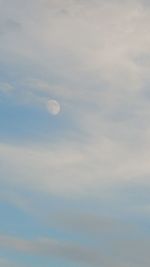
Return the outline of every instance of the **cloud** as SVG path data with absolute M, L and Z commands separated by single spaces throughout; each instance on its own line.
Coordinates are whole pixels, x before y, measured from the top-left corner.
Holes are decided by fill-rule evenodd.
M 20 266 L 20 263 L 18 264 L 13 261 L 3 258 L 0 258 L 0 266 L 7 267 L 20 267 L 18 266 L 23 267 L 24 267 L 26 266 L 21 264 Z
M 7 18 L 9 19 L 2 21 L 4 20 L 0 21 L 0 34 L 3 35 L 13 33 L 18 33 L 22 30 L 22 26 L 21 23 L 15 20 L 10 18 L 11 19 Z
M 101 257 L 94 250 L 78 245 L 74 245 L 74 244 L 56 240 L 53 239 L 43 238 L 36 240 L 24 240 L 9 236 L 0 236 L 0 246 L 3 248 L 14 250 L 18 252 L 29 253 L 32 255 L 45 256 L 52 258 L 63 258 L 68 260 L 71 261 L 82 263 L 89 265 L 94 264 L 92 265 L 97 266 L 98 262 L 101 262 Z
M 53 99 L 56 94 L 66 100 L 73 99 L 75 94 L 77 101 L 102 103 L 111 111 L 111 107 L 120 104 L 135 104 L 135 99 L 139 98 L 138 92 L 149 82 L 149 66 L 144 61 L 141 65 L 141 58 L 147 58 L 149 54 L 149 15 L 150 9 L 141 1 L 127 1 L 124 3 L 120 1 L 74 1 L 31 1 L 31 12 L 24 5 L 23 1 L 21 6 L 17 0 L 18 10 L 9 5 L 10 22 L 14 16 L 20 21 L 21 15 L 25 32 L 18 38 L 17 45 L 14 41 L 15 36 L 10 36 L 8 40 L 2 40 L 1 45 L 1 57 L 5 56 L 5 61 L 9 62 L 10 57 L 15 66 L 22 64 L 33 65 L 32 74 L 28 72 L 28 68 L 24 70 L 25 80 L 31 77 L 30 81 L 32 81 L 26 91 L 31 90 L 31 83 L 47 95 L 47 90 Z M 5 10 L 8 5 L 3 3 L 4 9 L 2 17 L 5 15 Z M 41 74 L 43 68 L 46 75 Z M 33 89 L 35 96 L 36 99 L 36 93 Z M 36 4 L 36 13 L 34 11 Z M 18 83 L 19 91 L 21 89 Z M 8 23 L 12 25 L 15 23 Z M 34 68 L 35 65 L 39 67 Z
M 4 82 L 0 82 L 0 92 L 2 92 L 6 94 L 12 93 L 14 90 L 13 84 L 12 86 L 10 83 Z
M 149 184 L 148 178 L 150 173 L 149 162 L 149 124 L 147 124 L 148 117 L 143 123 L 143 127 L 139 126 L 142 119 L 142 113 L 138 120 L 115 121 L 111 121 L 102 117 L 94 111 L 93 113 L 88 112 L 87 114 L 76 112 L 79 114 L 75 119 L 79 118 L 78 123 L 81 123 L 81 128 L 85 133 L 85 139 L 81 145 L 82 134 L 78 140 L 78 133 L 68 133 L 64 139 L 57 144 L 27 145 L 10 145 L 1 143 L 0 147 L 1 169 L 0 174 L 2 182 L 4 177 L 4 183 L 18 184 L 32 190 L 41 190 L 52 193 L 61 194 L 83 193 L 97 194 L 103 186 L 109 185 L 117 183 L 132 182 Z
M 36 1 L 36 12 L 34 12 L 35 8 L 35 0 L 31 2 L 32 15 L 28 8 L 24 8 L 24 4 L 18 6 L 18 10 L 9 6 L 11 16 L 22 17 L 24 24 L 24 32 L 15 44 L 14 40 L 15 36 L 10 36 L 6 45 L 6 40 L 2 40 L 1 45 L 1 55 L 8 63 L 10 58 L 13 66 L 18 68 L 18 64 L 32 65 L 32 70 L 24 69 L 24 75 L 25 79 L 30 81 L 26 86 L 24 90 L 27 94 L 29 99 L 35 96 L 35 100 L 40 106 L 39 95 L 43 92 L 41 99 L 42 103 L 47 100 L 43 96 L 53 98 L 56 96 L 63 99 L 66 105 L 71 106 L 73 110 L 75 105 L 81 103 L 79 107 L 82 113 L 86 104 L 97 105 L 103 113 L 110 113 L 125 114 L 126 117 L 130 117 L 130 112 L 135 113 L 144 108 L 144 89 L 149 82 L 149 63 L 146 59 L 149 54 L 149 8 L 141 1 L 127 1 L 124 3 L 120 1 L 93 1 L 57 1 Z M 18 95 L 22 87 L 18 81 Z M 67 14 L 66 16 L 62 10 L 66 10 Z M 143 103 L 138 107 L 140 100 Z M 24 98 L 25 94 L 21 96 Z
M 37 255 L 40 257 L 47 257 L 51 258 L 64 259 L 71 262 L 83 264 L 86 266 L 98 266 L 101 264 L 106 267 L 115 266 L 123 266 L 121 267 L 134 266 L 132 267 L 142 266 L 146 267 L 149 263 L 149 247 L 150 243 L 149 240 L 120 240 L 113 242 L 107 242 L 107 249 L 104 243 L 103 248 L 98 245 L 94 248 L 83 245 L 80 245 L 69 242 L 48 238 L 42 238 L 34 240 L 26 240 L 18 238 L 14 236 L 10 236 L 0 235 L 0 247 L 21 253 L 31 254 L 32 256 Z
M 103 128 L 101 134 L 101 126 L 95 124 L 99 121 L 89 117 L 90 123 L 89 135 L 90 139 L 86 141 L 81 145 L 80 141 L 73 141 L 70 135 L 70 141 L 66 139 L 63 143 L 52 145 L 34 145 L 30 146 L 18 145 L 9 145 L 0 143 L 0 152 L 1 166 L 0 170 L 1 182 L 5 183 L 14 184 L 24 187 L 24 186 L 29 190 L 35 190 L 57 194 L 92 194 L 99 195 L 99 190 L 109 184 L 110 185 L 117 183 L 131 182 L 136 180 L 136 183 L 142 183 L 149 184 L 149 180 L 148 178 L 150 173 L 149 162 L 149 150 L 148 131 L 143 133 L 143 129 L 140 133 L 140 137 L 134 135 L 136 133 L 129 128 L 129 137 L 133 134 L 134 143 L 130 143 L 130 140 L 128 137 L 115 140 L 115 131 L 114 124 L 110 133 L 111 135 L 107 137 L 103 136 Z M 86 125 L 86 119 L 84 119 L 84 124 L 88 132 L 88 125 Z
M 48 215 L 43 214 L 43 216 L 42 221 L 47 225 L 53 229 L 56 229 L 63 232 L 67 233 L 71 233 L 76 235 L 76 237 L 89 237 L 92 242 L 102 242 L 101 240 L 107 239 L 111 240 L 115 237 L 116 238 L 123 238 L 130 235 L 130 237 L 136 235 L 137 231 L 136 226 L 129 223 L 124 223 L 123 220 L 116 219 L 109 216 L 103 216 L 102 214 L 98 214 L 91 211 L 90 212 L 86 212 L 83 210 L 78 212 L 74 210 L 73 211 L 69 210 L 62 209 L 62 211 L 56 211 L 58 210 L 52 211 L 47 211 Z
M 23 36 L 24 43 L 19 39 L 17 45 L 13 46 L 11 50 L 13 55 L 18 50 L 20 55 L 24 56 L 28 55 L 28 59 L 32 62 L 37 59 L 45 68 L 49 70 L 53 58 L 53 70 L 60 76 L 64 75 L 67 80 L 71 79 L 78 80 L 86 78 L 106 82 L 109 86 L 126 88 L 128 86 L 136 88 L 140 87 L 146 77 L 149 81 L 148 74 L 148 70 L 136 62 L 137 58 L 149 53 L 149 38 L 147 33 L 149 32 L 149 9 L 145 7 L 142 1 L 127 1 L 124 3 L 120 1 L 93 1 L 57 1 L 41 1 L 31 1 L 32 15 L 28 8 L 24 8 L 24 4 L 18 6 L 18 10 L 13 9 L 10 4 L 10 15 L 19 18 L 22 14 L 22 19 L 24 23 L 25 32 Z M 8 53 L 9 46 L 5 48 Z M 34 11 L 36 4 L 36 13 Z

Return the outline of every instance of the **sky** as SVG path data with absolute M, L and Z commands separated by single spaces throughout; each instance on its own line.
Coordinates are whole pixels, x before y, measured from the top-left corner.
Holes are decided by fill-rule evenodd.
M 150 85 L 150 3 L 146 0 L 0 0 L 0 267 L 137 267 L 146 267 L 150 265 L 149 249 L 150 245 Z

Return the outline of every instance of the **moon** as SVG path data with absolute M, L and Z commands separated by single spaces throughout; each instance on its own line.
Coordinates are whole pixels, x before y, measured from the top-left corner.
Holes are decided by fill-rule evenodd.
M 60 108 L 61 110 L 59 102 L 55 100 L 51 99 L 49 100 L 48 100 L 47 104 L 47 108 L 50 114 L 54 115 L 58 115 L 60 112 Z

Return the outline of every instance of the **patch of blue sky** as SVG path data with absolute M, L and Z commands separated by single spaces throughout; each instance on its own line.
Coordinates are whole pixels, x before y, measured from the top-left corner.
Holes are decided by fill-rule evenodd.
M 31 215 L 26 213 L 25 211 L 19 209 L 13 205 L 1 201 L 0 206 L 1 213 L 0 228 L 0 232 L 7 235 L 14 235 L 19 237 L 20 236 L 23 238 L 33 238 L 43 233 L 44 231 L 43 227 L 41 226 L 40 222 L 36 221 L 34 217 L 34 216 Z
M 32 141 L 47 142 L 49 143 L 63 138 L 67 135 L 70 130 L 72 130 L 71 122 L 70 118 L 60 113 L 57 117 L 48 113 L 46 109 L 28 105 L 24 105 L 22 106 L 12 102 L 11 98 L 7 99 L 0 103 L 0 138 L 1 142 L 3 141 L 12 142 L 10 141 L 17 142 Z
M 69 231 L 60 227 L 59 222 L 58 224 L 57 220 L 55 225 L 55 219 L 52 217 L 56 214 L 55 213 L 51 208 L 47 208 L 47 217 L 44 212 L 43 214 L 41 209 L 39 207 L 40 217 L 37 213 L 37 211 L 26 211 L 20 208 L 19 208 L 12 204 L 8 203 L 8 205 L 6 201 L 1 201 L 0 206 L 1 213 L 0 228 L 0 233 L 6 235 L 14 236 L 19 238 L 28 239 L 34 239 L 42 237 L 51 238 L 68 242 L 70 241 L 70 242 L 74 241 L 78 243 L 84 244 L 89 243 L 89 238 L 84 235 L 79 234 L 75 231 Z M 51 224 L 51 219 L 53 222 L 53 224 Z

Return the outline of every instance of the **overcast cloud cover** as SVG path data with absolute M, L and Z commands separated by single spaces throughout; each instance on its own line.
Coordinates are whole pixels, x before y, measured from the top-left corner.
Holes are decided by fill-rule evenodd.
M 116 267 L 146 267 L 150 265 L 149 249 L 150 245 L 150 163 L 150 3 L 145 0 L 40 0 L 0 0 L 0 267 L 52 266 L 79 267 L 89 266 Z M 57 100 L 54 112 L 52 107 L 48 107 L 49 100 Z M 60 107 L 60 113 L 54 114 L 57 108 L 57 102 Z

